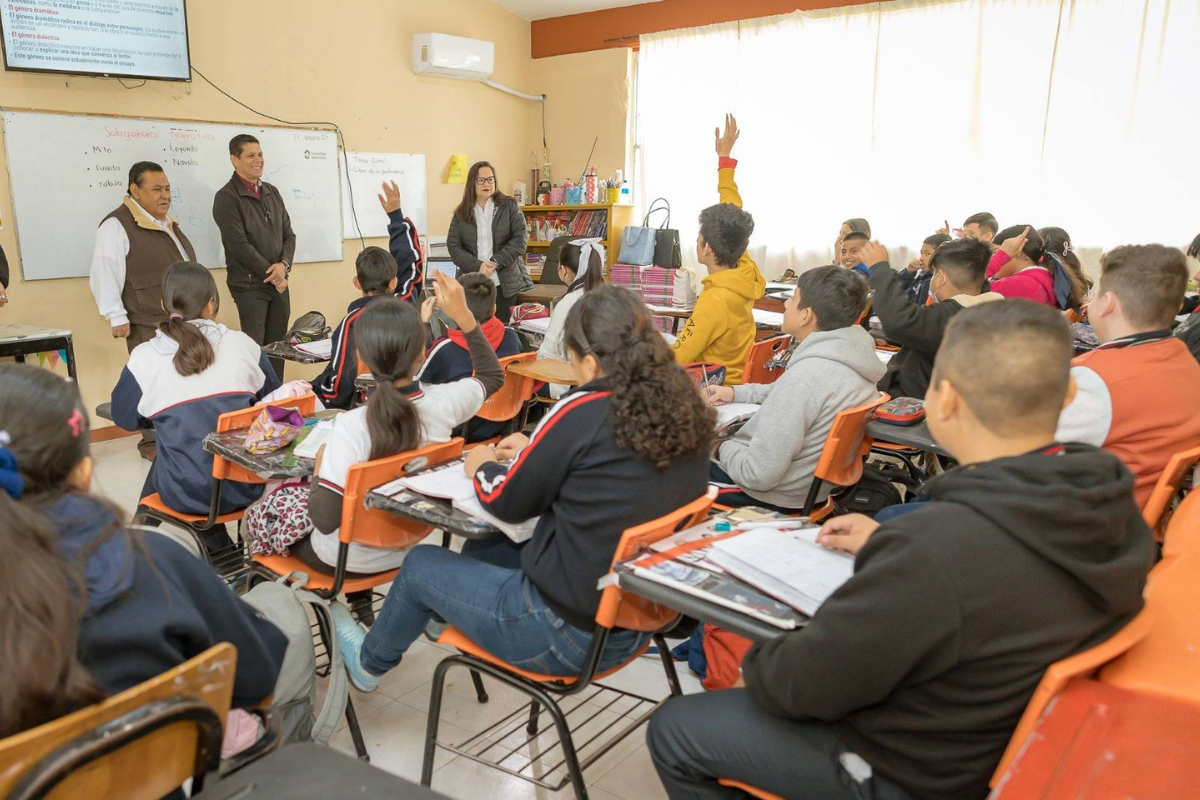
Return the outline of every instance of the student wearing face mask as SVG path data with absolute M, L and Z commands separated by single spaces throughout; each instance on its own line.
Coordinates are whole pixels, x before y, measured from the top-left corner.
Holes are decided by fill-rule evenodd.
M 907 295 L 903 281 L 889 263 L 887 251 L 877 243 L 867 243 L 861 255 L 862 261 L 870 266 L 869 284 L 874 293 L 873 308 L 888 339 L 901 345 L 901 350 L 891 360 L 878 388 L 894 396 L 923 398 L 929 386 L 935 356 L 951 319 L 965 308 L 1001 299 L 1001 295 L 981 290 L 991 251 L 984 242 L 968 238 L 944 243 L 938 247 L 930 261 L 929 295 L 933 303 L 927 306 L 914 304 Z

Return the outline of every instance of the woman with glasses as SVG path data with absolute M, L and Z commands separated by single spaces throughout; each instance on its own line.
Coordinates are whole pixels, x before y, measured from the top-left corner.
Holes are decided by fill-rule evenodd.
M 496 317 L 506 324 L 509 320 L 511 307 L 517 303 L 519 294 L 534 286 L 524 263 L 527 241 L 525 219 L 518 204 L 500 191 L 494 168 L 487 162 L 478 162 L 470 167 L 462 200 L 453 215 L 447 237 L 448 251 L 460 274 L 479 272 L 491 278 L 498 288 Z

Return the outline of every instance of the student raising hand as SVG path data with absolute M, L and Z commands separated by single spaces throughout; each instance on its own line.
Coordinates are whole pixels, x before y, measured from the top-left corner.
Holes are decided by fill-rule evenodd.
M 457 280 L 442 273 L 438 273 L 435 277 L 434 292 L 437 307 L 443 310 L 465 335 L 477 327 L 478 323 L 466 303 L 464 290 Z
M 1008 255 L 1010 259 L 1017 257 L 1022 251 L 1028 239 L 1031 228 L 1027 225 L 1020 234 L 1006 240 L 1000 244 L 1000 249 Z
M 381 183 L 383 194 L 377 195 L 384 211 L 389 214 L 400 210 L 401 206 L 400 192 L 395 181 Z
M 828 548 L 842 551 L 852 554 L 857 554 L 876 530 L 880 527 L 880 523 L 864 515 L 858 514 L 851 514 L 837 517 L 824 524 L 817 537 L 817 543 Z
M 718 127 L 714 131 L 716 151 L 719 157 L 724 158 L 730 157 L 734 146 L 741 133 L 737 127 L 736 118 L 731 114 L 726 114 L 725 121 L 725 129 L 723 135 Z
M 873 266 L 880 263 L 889 261 L 889 255 L 887 249 L 875 241 L 868 241 L 863 246 L 860 252 L 860 261 L 868 267 Z

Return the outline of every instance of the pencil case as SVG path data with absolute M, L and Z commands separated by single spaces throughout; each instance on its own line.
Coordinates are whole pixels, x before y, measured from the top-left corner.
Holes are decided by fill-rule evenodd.
M 299 436 L 304 427 L 304 420 L 300 413 L 294 409 L 272 406 L 266 406 L 250 427 L 244 443 L 244 450 L 256 455 L 274 452 L 288 445 Z
M 925 417 L 925 410 L 922 401 L 915 398 L 900 397 L 889 401 L 880 406 L 874 413 L 875 419 L 885 423 L 900 426 L 910 426 L 921 422 Z

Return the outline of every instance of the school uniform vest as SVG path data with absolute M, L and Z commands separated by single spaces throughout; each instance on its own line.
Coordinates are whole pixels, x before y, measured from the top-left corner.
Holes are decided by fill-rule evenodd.
M 1200 367 L 1180 340 L 1168 336 L 1159 340 L 1122 347 L 1104 346 L 1074 359 L 1073 365 L 1094 370 L 1108 388 L 1112 406 L 1110 427 L 1102 448 L 1121 459 L 1135 476 L 1134 495 L 1139 506 L 1144 505 L 1167 462 L 1178 452 L 1200 445 Z
M 116 219 L 124 229 L 130 244 L 126 260 L 126 275 L 122 295 L 122 301 L 131 325 L 156 326 L 169 317 L 162 307 L 162 281 L 168 267 L 184 259 L 169 234 L 152 222 L 137 219 L 129 206 L 133 201 L 127 198 L 118 208 L 105 217 Z M 175 235 L 185 250 L 187 260 L 196 261 L 194 248 L 173 219 L 171 225 Z

